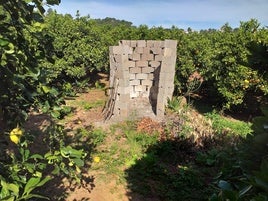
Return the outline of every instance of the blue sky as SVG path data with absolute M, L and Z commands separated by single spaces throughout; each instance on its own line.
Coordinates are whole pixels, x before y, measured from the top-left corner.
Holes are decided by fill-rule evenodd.
M 155 26 L 160 26 L 168 28 L 174 25 L 179 28 L 187 29 L 189 27 L 196 30 L 212 28 L 219 29 L 223 24 L 227 23 L 234 28 L 239 26 L 240 21 L 247 21 L 252 18 L 257 19 L 262 26 L 268 26 L 268 0 L 97 0 L 62 0 L 61 5 L 52 7 L 52 8 L 57 10 L 58 13 L 65 14 L 67 13 L 75 16 L 77 10 L 79 10 L 81 15 L 86 16 L 88 15 L 92 18 L 101 18 L 110 17 L 131 22 L 137 26 L 144 24 L 150 27 Z

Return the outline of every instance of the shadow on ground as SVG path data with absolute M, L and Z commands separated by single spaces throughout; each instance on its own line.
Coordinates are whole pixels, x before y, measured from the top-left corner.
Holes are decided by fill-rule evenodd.
M 203 150 L 198 148 L 192 143 L 188 141 L 166 140 L 167 141 L 162 141 L 148 148 L 143 158 L 137 161 L 135 165 L 126 170 L 126 177 L 128 184 L 129 191 L 128 195 L 131 201 L 136 201 L 140 200 L 149 201 L 154 201 L 167 200 L 174 201 L 181 200 L 185 201 L 189 200 L 207 200 L 212 191 L 212 187 L 210 185 L 211 179 L 211 171 L 215 171 L 211 168 L 205 166 L 202 171 L 197 168 L 196 160 L 198 151 L 202 152 Z
M 267 133 L 268 107 L 263 108 L 263 116 L 256 117 L 253 121 L 253 135 L 249 135 L 245 138 L 232 137 L 227 135 L 221 139 L 209 138 L 211 139 L 202 139 L 204 146 L 200 147 L 188 140 L 167 140 L 161 141 L 149 147 L 142 158 L 137 160 L 135 164 L 126 170 L 126 176 L 129 192 L 128 191 L 129 200 L 134 201 L 138 201 L 142 200 L 147 201 L 176 201 L 180 200 L 185 201 L 189 201 L 198 200 L 196 201 L 209 200 L 212 195 L 220 200 L 232 200 L 230 192 L 239 194 L 243 185 L 251 185 L 251 191 L 244 192 L 243 197 L 241 195 L 241 200 L 252 200 L 261 194 L 267 196 L 267 187 L 262 186 L 257 182 L 248 178 L 255 178 L 255 181 L 262 181 L 262 184 L 267 184 L 268 180 L 267 175 L 268 166 L 267 153 L 267 148 L 268 137 Z M 223 181 L 227 183 L 231 186 L 231 191 L 228 189 L 220 188 L 219 181 Z
M 39 154 L 44 156 L 52 147 L 52 150 L 59 150 L 59 144 L 64 143 L 66 147 L 70 145 L 73 148 L 78 150 L 83 149 L 85 153 L 87 153 L 86 157 L 83 161 L 90 161 L 91 156 L 90 155 L 95 148 L 95 145 L 93 144 L 89 134 L 92 130 L 91 126 L 86 127 L 83 129 L 83 133 L 78 129 L 74 130 L 66 129 L 60 125 L 55 124 L 49 117 L 48 115 L 40 114 L 32 114 L 29 119 L 26 125 L 26 129 L 29 133 L 33 141 L 29 148 L 32 154 Z M 63 167 L 58 175 L 51 172 L 55 171 L 53 164 L 49 164 L 43 173 L 46 175 L 50 175 L 53 179 L 49 181 L 43 186 L 35 190 L 36 193 L 47 197 L 51 200 L 66 200 L 72 192 L 76 192 L 77 188 L 82 188 L 89 193 L 95 187 L 94 182 L 94 177 L 88 174 L 88 170 L 90 167 L 89 163 L 85 163 L 85 166 L 81 168 L 81 172 L 75 172 L 80 179 L 80 183 L 75 181 L 74 177 L 70 177 L 67 172 L 63 172 Z M 73 168 L 68 166 L 68 162 L 63 159 L 64 165 L 62 166 L 69 168 Z M 79 200 L 89 200 L 89 198 L 84 198 L 79 195 Z M 63 130 L 55 130 L 59 125 Z M 77 199 L 72 199 L 74 201 Z

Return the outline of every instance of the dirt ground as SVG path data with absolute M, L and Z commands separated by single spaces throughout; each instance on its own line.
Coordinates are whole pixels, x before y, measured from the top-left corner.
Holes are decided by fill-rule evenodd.
M 73 201 L 130 201 L 159 201 L 159 198 L 145 198 L 142 196 L 132 192 L 128 186 L 127 182 L 121 182 L 117 175 L 105 175 L 104 171 L 100 169 L 93 169 L 89 167 L 87 172 L 83 172 L 83 177 L 88 179 L 82 182 L 84 182 L 82 186 L 70 185 L 66 179 L 59 179 L 56 181 L 52 180 L 48 187 L 40 190 L 44 193 L 52 198 L 55 193 L 56 197 L 61 197 L 60 200 Z M 86 92 L 79 94 L 75 97 L 66 101 L 66 105 L 71 106 L 73 110 L 72 114 L 65 117 L 61 122 L 66 130 L 68 135 L 75 135 L 74 131 L 80 128 L 99 127 L 108 128 L 109 124 L 103 122 L 102 111 L 107 97 L 104 90 L 100 88 L 98 89 L 91 89 Z M 40 130 L 47 125 L 46 115 L 35 115 L 35 117 L 30 120 L 30 127 L 39 129 Z M 152 127 L 159 130 L 160 134 L 162 128 L 145 118 L 145 121 L 138 125 L 138 129 L 145 130 Z M 197 115 L 192 115 L 192 121 L 199 121 L 195 125 L 200 125 L 200 122 L 204 120 Z M 200 134 L 199 130 L 204 130 L 208 131 L 209 125 L 202 128 L 197 127 L 196 129 Z M 107 87 L 107 79 L 103 79 L 102 81 Z M 93 104 L 96 103 L 99 102 L 97 106 Z M 39 140 L 43 140 L 41 135 Z M 38 150 L 39 146 L 34 148 Z M 92 103 L 94 106 L 90 107 Z
M 88 185 L 85 180 L 83 186 L 76 186 L 70 185 L 66 179 L 57 179 L 49 182 L 45 189 L 40 189 L 46 196 L 53 197 L 59 197 L 60 200 L 73 201 L 84 201 L 88 200 L 97 201 L 121 201 L 136 200 L 128 197 L 128 188 L 123 184 L 118 182 L 118 178 L 109 176 L 109 179 L 102 179 L 107 176 L 100 170 L 94 170 L 88 169 L 88 172 L 83 172 L 83 177 L 88 178 Z M 101 89 L 92 89 L 80 94 L 73 98 L 66 101 L 66 105 L 72 107 L 73 111 L 71 115 L 67 115 L 60 123 L 64 125 L 64 129 L 67 131 L 67 135 L 74 135 L 77 128 L 100 127 L 108 127 L 109 125 L 103 123 L 102 111 L 107 97 L 103 88 Z M 26 125 L 26 129 L 40 133 L 42 133 L 49 124 L 48 116 L 41 114 L 33 113 Z M 95 102 L 99 102 L 99 104 L 90 108 L 82 108 Z M 37 146 L 33 145 L 31 149 L 40 151 L 40 144 Z M 107 86 L 107 77 L 105 77 L 100 81 Z M 42 134 L 37 137 L 36 141 L 42 141 Z M 45 153 L 49 150 L 41 150 Z
M 64 181 L 60 184 L 65 190 L 64 194 L 67 196 L 64 200 L 69 201 L 83 201 L 87 200 L 98 201 L 144 201 L 144 197 L 130 191 L 128 187 L 126 182 L 121 182 L 117 175 L 107 175 L 100 169 L 95 170 L 89 169 L 87 173 L 85 173 L 85 177 L 92 178 L 92 189 L 87 184 L 83 187 L 68 188 Z M 70 116 L 65 118 L 65 129 L 72 131 L 77 128 L 82 127 L 86 128 L 90 126 L 107 128 L 111 125 L 108 123 L 104 123 L 102 113 L 103 105 L 101 105 L 88 110 L 86 110 L 80 107 L 76 107 L 74 113 Z M 75 103 L 83 102 L 92 103 L 102 100 L 107 100 L 104 89 L 92 89 L 85 93 L 82 93 L 78 95 L 75 100 Z M 146 201 L 158 201 L 158 198 L 147 198 Z M 71 101 L 67 101 L 67 105 L 74 106 L 73 104 L 74 100 L 69 100 Z M 145 122 L 141 125 L 141 130 L 145 126 L 149 122 Z
M 113 178 L 109 177 L 109 181 L 103 180 L 103 172 L 97 170 L 91 171 L 89 169 L 88 175 L 86 175 L 94 178 L 94 186 L 89 193 L 88 189 L 82 187 L 80 188 L 75 188 L 73 191 L 67 190 L 68 196 L 65 201 L 78 201 L 82 200 L 103 201 L 128 201 L 129 199 L 127 195 L 128 191 L 126 187 L 122 184 L 118 184 L 117 177 Z M 74 129 L 78 126 L 86 127 L 91 125 L 102 126 L 103 117 L 101 116 L 103 107 L 99 106 L 100 107 L 93 108 L 89 110 L 80 109 L 78 108 L 73 115 L 69 119 L 68 117 L 65 125 L 67 129 Z M 97 90 L 90 90 L 89 92 L 81 94 L 77 98 L 76 102 L 83 101 L 92 102 L 100 100 L 104 100 L 107 99 L 104 90 L 95 89 Z M 77 120 L 79 120 L 81 124 L 76 124 Z M 104 127 L 108 125 L 103 124 Z

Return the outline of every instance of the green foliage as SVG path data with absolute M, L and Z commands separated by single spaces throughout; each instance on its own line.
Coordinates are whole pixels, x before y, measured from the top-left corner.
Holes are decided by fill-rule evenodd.
M 194 167 L 194 161 L 186 161 L 189 159 L 187 143 L 176 141 L 169 140 L 165 141 L 160 141 L 150 145 L 144 154 L 142 158 L 138 160 L 127 169 L 127 178 L 129 183 L 129 187 L 135 194 L 138 193 L 143 196 L 144 199 L 151 197 L 157 198 L 161 200 L 178 200 L 179 197 L 182 200 L 206 200 L 207 196 L 212 189 L 206 185 L 203 180 L 202 169 Z
M 9 0 L 7 1 L 1 1 L 0 8 L 1 27 L 0 42 L 0 55 L 1 59 L 0 68 L 0 114 L 1 126 L 1 153 L 6 153 L 6 156 L 0 158 L 0 200 L 27 200 L 34 198 L 47 199 L 47 197 L 34 193 L 38 187 L 45 185 L 52 177 L 43 173 L 48 173 L 49 166 L 53 161 L 49 156 L 53 155 L 57 162 L 52 165 L 59 170 L 51 173 L 52 174 L 63 172 L 68 176 L 77 177 L 76 171 L 80 173 L 80 169 L 84 164 L 83 160 L 85 156 L 84 150 L 77 150 L 69 146 L 66 146 L 61 135 L 62 129 L 51 120 L 52 126 L 48 133 L 49 135 L 48 142 L 50 152 L 46 154 L 31 153 L 30 149 L 27 145 L 32 143 L 33 137 L 28 132 L 24 133 L 18 128 L 19 132 L 14 133 L 15 128 L 9 133 L 10 140 L 18 146 L 4 146 L 9 143 L 3 133 L 17 126 L 22 125 L 27 118 L 28 114 L 31 109 L 40 109 L 54 118 L 60 118 L 66 113 L 70 112 L 70 108 L 61 106 L 64 102 L 63 98 L 69 91 L 58 92 L 61 87 L 68 87 L 67 85 L 59 86 L 49 81 L 51 74 L 39 64 L 46 63 L 52 65 L 53 59 L 53 47 L 51 36 L 44 32 L 43 15 L 45 11 L 43 7 L 44 3 L 42 0 L 37 0 L 33 1 L 25 0 L 19 1 Z M 47 5 L 59 4 L 59 0 L 46 1 Z M 64 168 L 69 165 L 74 167 L 70 168 Z
M 33 2 L 24 0 L 19 2 L 11 0 L 1 2 L 0 11 L 1 19 L 0 52 L 1 57 L 0 72 L 0 98 L 1 109 L 3 114 L 1 118 L 12 127 L 19 123 L 24 121 L 27 117 L 27 113 L 29 110 L 35 103 L 37 101 L 41 103 L 42 101 L 37 91 L 37 86 L 46 81 L 44 80 L 45 76 L 38 67 L 38 65 L 41 59 L 47 60 L 51 57 L 47 52 L 52 48 L 51 44 L 47 41 L 48 37 L 44 35 L 43 31 L 42 16 L 45 11 L 42 6 L 43 4 L 42 0 L 38 0 Z M 59 1 L 50 1 L 50 4 L 57 4 Z
M 261 110 L 264 115 L 265 116 L 258 116 L 253 119 L 253 128 L 256 133 L 260 135 L 264 134 L 266 131 L 268 123 L 268 107 L 266 106 L 267 107 L 262 106 L 261 109 Z
M 149 28 L 147 25 L 143 25 L 136 27 L 127 22 L 109 18 L 102 20 L 95 20 L 88 17 L 81 17 L 78 15 L 75 19 L 68 15 L 60 15 L 51 10 L 46 17 L 46 29 L 48 34 L 53 36 L 55 66 L 46 62 L 43 64 L 50 73 L 50 81 L 64 79 L 65 81 L 76 80 L 80 81 L 90 74 L 96 71 L 107 71 L 109 65 L 108 46 L 115 45 L 122 39 L 139 40 L 156 40 L 173 39 L 178 41 L 176 73 L 175 79 L 176 91 L 178 95 L 194 93 L 199 93 L 203 96 L 213 97 L 214 102 L 224 109 L 231 109 L 235 106 L 246 106 L 245 97 L 264 95 L 268 95 L 267 70 L 267 28 L 261 28 L 259 23 L 253 19 L 247 22 L 241 22 L 240 27 L 233 29 L 227 24 L 223 25 L 220 30 L 203 30 L 199 32 L 193 31 L 186 33 L 181 29 L 174 27 L 167 29 L 160 27 Z M 199 73 L 200 79 L 195 82 L 189 82 L 189 79 L 195 72 Z
M 104 101 L 103 100 L 99 100 L 94 102 L 88 103 L 90 102 L 86 102 L 83 104 L 83 108 L 86 110 L 89 110 L 93 108 L 99 107 L 104 105 Z
M 253 133 L 252 127 L 251 129 L 252 124 L 241 121 L 235 120 L 236 119 L 230 120 L 214 111 L 210 113 L 206 113 L 205 116 L 211 120 L 213 129 L 220 135 L 228 134 L 230 136 L 236 135 L 244 138 L 249 137 L 247 136 Z
M 36 143 L 35 138 L 28 133 L 24 133 L 19 142 L 17 147 L 12 148 L 14 149 L 7 148 L 1 151 L 12 154 L 8 154 L 6 158 L 0 160 L 1 173 L 0 178 L 0 200 L 26 200 L 34 197 L 39 198 L 47 199 L 47 197 L 34 193 L 38 187 L 42 187 L 55 176 L 63 175 L 70 179 L 75 179 L 76 183 L 80 183 L 81 177 L 81 169 L 84 165 L 84 160 L 87 154 L 85 153 L 83 149 L 76 149 L 66 144 L 63 135 L 63 131 L 61 126 L 53 124 L 47 130 L 49 137 L 42 139 L 47 142 L 47 147 L 42 147 L 43 150 L 49 149 L 48 153 L 33 153 L 29 147 L 29 145 Z
M 37 188 L 42 186 L 52 178 L 43 174 L 47 168 L 54 167 L 52 174 L 61 174 L 68 175 L 79 181 L 79 177 L 86 155 L 82 149 L 76 149 L 65 144 L 63 128 L 53 121 L 60 119 L 71 111 L 70 107 L 64 106 L 64 97 L 68 95 L 75 96 L 74 89 L 87 86 L 91 76 L 96 72 L 103 71 L 107 72 L 109 65 L 108 47 L 116 44 L 120 39 L 147 40 L 156 40 L 173 39 L 178 41 L 178 45 L 175 84 L 177 94 L 190 96 L 193 92 L 211 99 L 221 107 L 225 109 L 231 109 L 236 106 L 251 107 L 246 101 L 246 97 L 259 97 L 260 102 L 267 98 L 268 90 L 268 76 L 267 72 L 268 62 L 268 34 L 267 27 L 262 29 L 256 20 L 241 22 L 240 27 L 233 29 L 226 23 L 220 30 L 204 30 L 196 32 L 189 29 L 187 33 L 175 27 L 168 29 L 161 27 L 150 28 L 144 24 L 138 27 L 132 26 L 131 22 L 121 21 L 110 18 L 102 20 L 94 20 L 87 17 L 80 17 L 78 12 L 75 19 L 69 15 L 60 15 L 51 10 L 44 18 L 44 3 L 49 5 L 58 4 L 59 0 L 44 1 L 40 0 L 30 1 L 0 0 L 0 55 L 1 59 L 0 68 L 0 118 L 5 123 L 0 132 L 1 153 L 8 153 L 0 157 L 0 200 L 24 200 L 34 198 L 47 199 L 41 195 L 35 193 Z M 146 149 L 157 141 L 157 137 L 135 132 L 133 125 L 127 124 L 127 128 L 123 128 L 124 134 L 115 138 L 127 141 L 129 146 L 122 150 L 117 143 L 112 143 L 107 150 L 100 152 L 100 163 L 105 162 L 106 168 L 118 172 L 118 165 L 130 167 L 136 165 L 138 171 L 150 168 L 149 172 L 143 171 L 141 177 L 148 179 L 148 175 L 158 175 L 158 180 L 163 181 L 165 185 L 157 185 L 156 191 L 172 200 L 177 198 L 175 191 L 180 192 L 182 196 L 189 198 L 190 192 L 187 185 L 198 191 L 200 187 L 199 172 L 194 171 L 189 164 L 182 166 L 177 166 L 174 174 L 166 171 L 169 167 L 165 160 L 170 158 L 168 154 L 173 153 L 176 159 L 177 144 L 162 143 L 145 153 Z M 255 118 L 253 124 L 255 134 L 251 148 L 246 152 L 258 159 L 253 168 L 246 168 L 255 172 L 246 171 L 243 166 L 233 161 L 238 158 L 238 162 L 246 162 L 231 153 L 219 154 L 212 150 L 199 156 L 199 162 L 208 166 L 222 165 L 223 170 L 219 177 L 218 187 L 220 193 L 214 195 L 212 199 L 221 200 L 229 199 L 234 200 L 267 200 L 267 154 L 266 150 L 267 138 L 267 110 L 263 108 L 264 116 Z M 48 142 L 49 152 L 45 154 L 33 154 L 27 146 L 30 141 L 31 136 L 27 133 L 19 139 L 13 140 L 18 146 L 11 150 L 4 146 L 7 140 L 3 133 L 23 123 L 32 109 L 48 113 L 53 120 L 51 126 L 45 138 Z M 252 131 L 249 124 L 241 122 L 227 120 L 215 113 L 206 114 L 212 121 L 213 127 L 218 133 L 248 137 Z M 101 130 L 88 131 L 82 128 L 77 134 L 84 136 L 91 136 L 90 139 L 95 146 L 104 143 L 107 136 L 105 132 Z M 184 109 L 181 109 L 179 99 L 169 100 L 169 108 L 182 116 L 181 120 L 187 121 Z M 191 131 L 191 127 L 186 124 L 180 131 L 180 135 L 186 138 Z M 100 106 L 100 102 L 85 104 L 84 109 Z M 102 87 L 97 81 L 95 87 Z M 164 148 L 163 154 L 158 152 Z M 223 160 L 229 157 L 233 160 Z
M 1 200 L 5 201 L 22 200 L 27 200 L 33 198 L 37 198 L 50 200 L 47 197 L 36 194 L 30 193 L 36 188 L 42 186 L 51 179 L 49 177 L 45 177 L 42 181 L 40 177 L 31 177 L 27 182 L 23 191 L 22 195 L 20 197 L 20 191 L 18 185 L 17 185 L 13 183 L 6 183 L 2 177 L 1 179 L 1 183 L 2 189 L 0 193 L 0 196 Z
M 1 161 L 0 164 L 2 167 L 0 178 L 1 183 L 0 184 L 0 196 L 1 200 L 26 200 L 34 197 L 39 198 L 47 199 L 46 197 L 38 194 L 32 193 L 33 190 L 44 185 L 47 182 L 52 179 L 50 176 L 44 176 L 42 173 L 46 167 L 46 164 L 42 155 L 36 154 L 31 154 L 28 148 L 28 141 L 26 140 L 19 144 L 18 151 L 19 155 L 12 154 L 9 158 L 13 161 L 10 163 L 5 163 Z
M 108 47 L 105 46 L 101 37 L 102 35 L 96 27 L 93 21 L 88 17 L 78 17 L 74 19 L 69 15 L 61 15 L 51 10 L 46 17 L 46 31 L 54 37 L 53 43 L 55 50 L 54 54 L 55 64 L 51 65 L 50 63 L 44 63 L 47 69 L 54 72 L 51 76 L 51 80 L 58 78 L 66 80 L 79 80 L 89 75 L 89 73 L 102 70 L 103 68 L 107 67 L 107 58 L 105 59 L 107 53 Z
M 99 145 L 104 142 L 106 136 L 106 132 L 105 134 L 104 130 L 100 129 L 95 129 L 90 133 L 90 137 L 92 140 L 94 145 Z
M 180 96 L 182 97 L 174 97 L 170 100 L 169 98 L 168 102 L 168 106 L 167 104 L 168 109 L 172 110 L 174 112 L 178 113 L 183 109 L 183 105 L 182 101 L 184 100 L 184 97 Z
M 259 117 L 254 118 L 253 126 L 255 133 L 254 137 L 250 139 L 248 143 L 241 147 L 236 157 L 232 159 L 234 163 L 228 166 L 227 167 L 232 174 L 221 174 L 219 178 L 225 178 L 218 181 L 219 193 L 212 196 L 210 200 L 214 201 L 227 200 L 268 200 L 268 179 L 267 175 L 268 169 L 268 158 L 267 160 L 268 153 L 266 148 L 268 140 L 268 134 L 267 130 L 265 126 L 268 120 L 267 111 L 267 107 L 262 107 L 263 112 L 265 116 Z
M 95 129 L 90 135 L 94 144 L 103 148 L 95 153 L 96 156 L 100 157 L 100 162 L 93 164 L 93 168 L 102 168 L 109 174 L 114 174 L 118 176 L 123 180 L 124 172 L 122 170 L 133 165 L 144 155 L 144 150 L 149 146 L 157 141 L 157 133 L 152 134 L 142 133 L 136 131 L 136 127 L 134 121 L 129 121 L 121 124 L 113 125 L 110 132 L 105 132 L 99 129 Z
M 246 95 L 251 93 L 251 95 L 262 93 L 267 94 L 266 88 L 267 84 L 267 74 L 263 70 L 267 68 L 267 60 L 262 57 L 254 56 L 258 53 L 255 50 L 256 48 L 262 51 L 261 55 L 267 55 L 265 48 L 261 48 L 262 45 L 257 41 L 264 36 L 262 35 L 267 35 L 267 29 L 263 28 L 259 28 L 259 25 L 256 20 L 241 23 L 240 27 L 234 30 L 227 25 L 224 25 L 220 31 L 212 31 L 190 32 L 184 36 L 178 46 L 178 58 L 177 62 L 178 68 L 176 77 L 178 81 L 179 92 L 187 91 L 186 83 L 191 74 L 195 71 L 199 71 L 204 80 L 203 86 L 201 91 L 205 92 L 204 95 L 209 97 L 225 108 L 229 109 L 233 106 L 242 104 Z M 257 62 L 259 64 L 257 68 L 255 67 Z M 253 66 L 253 58 L 255 63 Z

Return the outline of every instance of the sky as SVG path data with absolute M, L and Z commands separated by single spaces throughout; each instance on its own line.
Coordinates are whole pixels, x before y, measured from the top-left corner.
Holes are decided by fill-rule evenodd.
M 70 14 L 74 17 L 78 9 L 81 16 L 89 16 L 94 19 L 101 19 L 109 17 L 132 22 L 134 26 L 145 25 L 149 27 L 157 27 L 161 26 L 165 28 L 169 28 L 173 26 L 184 29 L 191 28 L 194 30 L 209 29 L 220 29 L 226 22 L 233 28 L 239 27 L 241 21 L 245 22 L 251 19 L 257 19 L 261 26 L 268 26 L 268 0 L 61 0 L 61 4 L 58 6 L 53 6 L 52 9 L 54 9 L 61 14 Z

